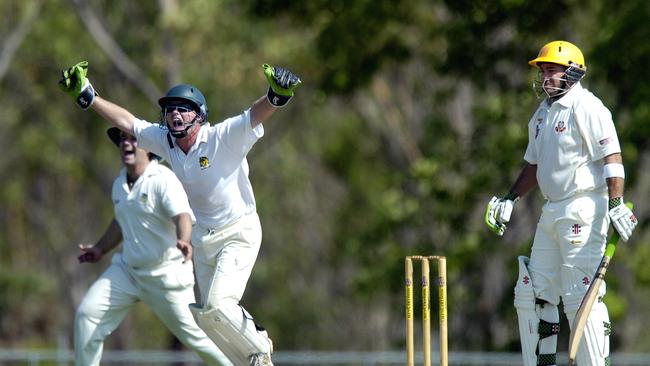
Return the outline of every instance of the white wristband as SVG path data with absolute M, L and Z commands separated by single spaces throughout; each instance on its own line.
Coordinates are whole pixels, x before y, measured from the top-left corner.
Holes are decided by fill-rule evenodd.
M 622 164 L 618 163 L 612 163 L 604 165 L 604 177 L 607 178 L 619 177 L 624 179 L 625 178 L 625 174 L 624 167 Z

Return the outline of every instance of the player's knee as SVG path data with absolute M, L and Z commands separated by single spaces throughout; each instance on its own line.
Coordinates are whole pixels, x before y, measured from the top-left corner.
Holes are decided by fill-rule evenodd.
M 514 304 L 517 309 L 533 310 L 535 306 L 535 296 L 531 278 L 527 267 L 529 259 L 523 256 L 518 257 L 519 271 L 518 278 L 514 290 Z
M 546 293 L 548 291 L 540 291 L 534 286 L 532 277 L 528 269 L 529 258 L 524 256 L 518 257 L 519 271 L 517 282 L 514 289 L 514 304 L 517 309 L 528 310 L 534 310 L 539 298 L 543 298 L 543 301 L 555 305 L 559 304 L 559 297 L 556 299 Z
M 79 322 L 89 321 L 93 316 L 93 307 L 88 304 L 87 302 L 83 301 L 82 301 L 77 308 L 75 312 L 75 323 L 81 323 Z
M 218 303 L 216 307 L 212 305 L 203 305 L 195 303 L 189 305 L 189 308 L 198 326 L 203 329 L 207 327 L 214 327 L 218 323 L 223 321 L 224 314 L 232 314 L 234 309 L 239 312 L 241 312 L 240 308 L 236 303 L 230 304 L 227 302 Z
M 574 292 L 570 293 L 565 293 L 562 297 L 564 312 L 567 314 L 575 314 L 578 310 L 585 294 L 581 292 Z

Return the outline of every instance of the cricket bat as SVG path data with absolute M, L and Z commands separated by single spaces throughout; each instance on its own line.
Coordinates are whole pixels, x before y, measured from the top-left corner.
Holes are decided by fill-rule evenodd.
M 594 303 L 598 296 L 599 289 L 603 281 L 610 262 L 614 254 L 620 235 L 615 229 L 612 235 L 606 246 L 606 249 L 600 264 L 575 316 L 569 341 L 569 347 L 568 351 L 569 361 L 569 366 L 575 365 L 575 360 L 584 330 L 587 321 Z M 633 204 L 629 202 L 625 204 L 632 210 Z

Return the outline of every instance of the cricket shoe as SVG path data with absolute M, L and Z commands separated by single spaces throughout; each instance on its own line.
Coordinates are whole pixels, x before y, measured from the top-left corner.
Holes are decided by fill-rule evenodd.
M 266 330 L 263 329 L 258 332 L 266 337 L 269 342 L 270 347 L 270 351 L 267 353 L 260 353 L 254 354 L 250 356 L 250 366 L 273 366 L 271 355 L 273 352 L 273 343 L 268 334 Z
M 250 358 L 250 366 L 273 366 L 270 353 L 259 353 L 252 355 Z

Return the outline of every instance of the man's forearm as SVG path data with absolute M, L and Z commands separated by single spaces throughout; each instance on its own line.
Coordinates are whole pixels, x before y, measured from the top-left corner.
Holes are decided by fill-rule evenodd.
M 251 107 L 251 111 L 250 116 L 252 129 L 266 121 L 274 112 L 277 108 L 270 103 L 269 104 L 267 97 L 263 96 L 254 102 Z
M 177 239 L 182 241 L 191 242 L 191 237 L 192 223 L 190 215 L 186 213 L 181 213 L 181 214 L 174 216 L 173 219 L 176 227 Z
M 122 107 L 98 96 L 97 96 L 91 107 L 93 109 L 103 118 L 112 125 L 127 133 L 132 134 L 133 128 L 133 122 L 135 118 L 129 111 Z
M 607 169 L 605 169 L 607 186 L 610 199 L 624 196 L 624 186 L 625 182 L 624 173 L 622 162 L 622 157 L 620 153 L 616 153 L 607 156 L 603 159 L 604 165 L 607 166 L 608 164 L 617 165 L 620 170 L 619 174 L 617 174 L 621 176 L 613 176 L 607 177 Z M 610 173 L 612 175 L 616 174 Z
M 511 188 L 509 193 L 513 194 L 515 197 L 519 197 L 523 196 L 529 192 L 538 185 L 537 178 L 536 179 L 537 165 L 527 163 L 521 171 L 517 179 Z
M 114 218 L 100 239 L 94 247 L 101 249 L 102 253 L 106 253 L 110 251 L 116 247 L 122 242 L 123 238 L 120 226 Z

